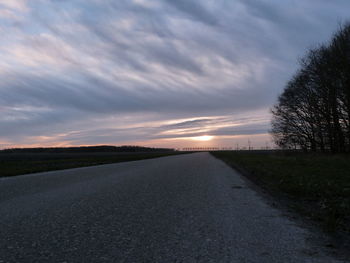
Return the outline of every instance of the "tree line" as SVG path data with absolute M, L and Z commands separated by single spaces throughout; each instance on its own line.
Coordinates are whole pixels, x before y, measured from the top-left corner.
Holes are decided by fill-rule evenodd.
M 271 133 L 277 145 L 283 148 L 289 148 L 302 149 L 306 151 L 339 152 L 350 152 L 350 127 L 349 123 L 350 107 L 350 23 L 341 26 L 328 43 L 309 50 L 306 55 L 300 61 L 300 68 L 287 84 L 282 94 L 279 96 L 277 104 L 272 109 L 272 128 Z
M 15 148 L 0 150 L 0 154 L 3 153 L 104 153 L 108 152 L 115 153 L 128 153 L 133 152 L 137 153 L 154 152 L 171 152 L 175 149 L 165 148 L 154 148 L 138 146 L 117 146 L 101 145 L 96 146 L 89 146 L 67 147 L 49 147 L 43 148 L 45 147 L 29 148 Z

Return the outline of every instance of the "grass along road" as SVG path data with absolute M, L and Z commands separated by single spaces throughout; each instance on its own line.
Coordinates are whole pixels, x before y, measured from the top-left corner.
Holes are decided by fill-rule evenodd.
M 0 177 L 11 176 L 32 173 L 65 169 L 96 165 L 114 163 L 131 161 L 154 158 L 178 154 L 181 152 L 167 152 L 125 153 L 110 153 L 105 153 L 0 153 Z
M 286 200 L 289 205 L 303 215 L 309 217 L 318 222 L 327 230 L 350 234 L 350 155 L 329 155 L 313 154 L 293 153 L 285 154 L 281 152 L 258 152 L 260 151 L 242 152 L 212 152 L 212 155 L 224 161 L 231 166 L 237 169 L 257 184 L 279 199 Z

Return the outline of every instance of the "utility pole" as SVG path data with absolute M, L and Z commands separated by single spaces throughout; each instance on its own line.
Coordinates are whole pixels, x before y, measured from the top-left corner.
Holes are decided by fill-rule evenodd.
M 248 138 L 248 149 L 251 150 L 251 142 Z

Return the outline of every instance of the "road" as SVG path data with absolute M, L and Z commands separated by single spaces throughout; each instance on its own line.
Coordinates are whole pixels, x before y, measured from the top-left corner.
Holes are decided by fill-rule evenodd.
M 0 179 L 0 262 L 175 262 L 255 262 L 260 263 L 317 262 L 342 262 L 331 258 L 323 252 L 321 248 L 312 243 L 313 233 L 292 220 L 282 212 L 274 208 L 243 179 L 232 169 L 207 153 L 196 153 L 139 161 L 80 168 Z

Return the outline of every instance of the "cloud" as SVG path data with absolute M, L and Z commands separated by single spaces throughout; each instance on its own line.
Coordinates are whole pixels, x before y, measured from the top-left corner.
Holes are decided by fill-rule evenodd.
M 167 3 L 180 11 L 185 14 L 188 15 L 198 21 L 211 25 L 217 25 L 218 21 L 218 18 L 216 17 L 207 10 L 203 5 L 196 1 L 180 0 L 174 1 L 170 0 L 166 0 Z
M 27 1 L 25 0 L 10 0 L 12 1 L 4 0 L 0 0 L 0 7 L 6 8 L 10 9 L 25 12 L 23 11 L 28 11 Z
M 233 135 L 247 135 L 266 133 L 269 128 L 269 109 L 286 82 L 296 69 L 296 61 L 308 47 L 327 40 L 338 26 L 338 22 L 347 18 L 346 10 L 350 8 L 350 2 L 342 1 L 332 4 L 327 1 L 304 2 L 268 0 L 260 1 L 249 0 L 233 1 L 155 0 L 113 1 L 83 0 L 61 1 L 0 1 L 0 33 L 7 37 L 2 39 L 0 69 L 0 140 L 9 145 L 19 143 L 24 146 L 28 141 L 49 142 L 80 144 L 142 142 L 201 135 L 209 133 L 218 137 Z

